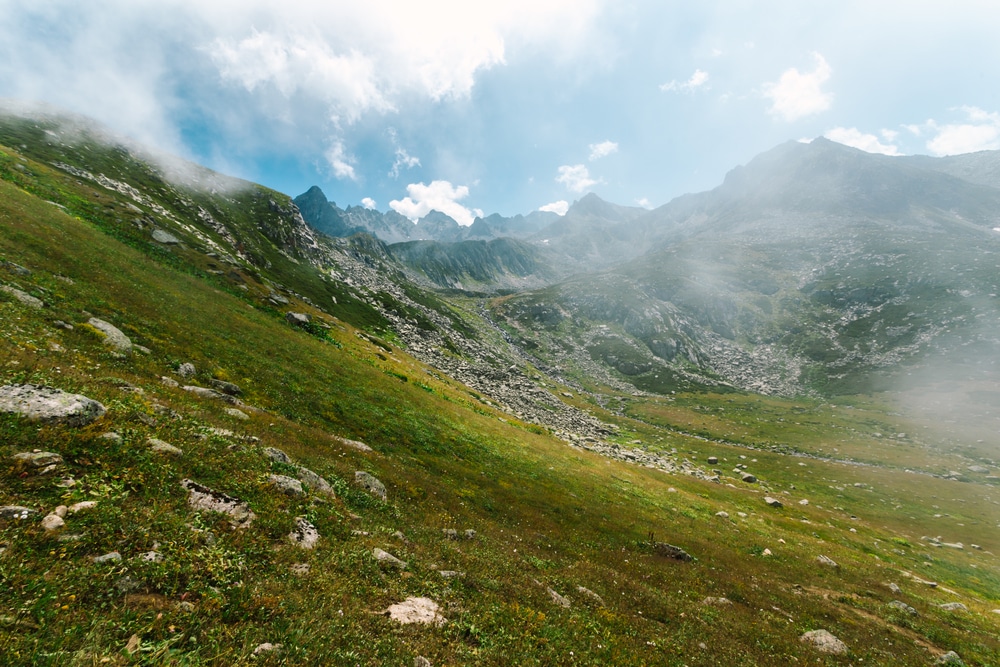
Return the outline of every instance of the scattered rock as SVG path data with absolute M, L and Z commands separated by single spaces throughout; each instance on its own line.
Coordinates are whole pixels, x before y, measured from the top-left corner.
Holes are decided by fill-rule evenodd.
M 766 548 L 761 552 L 761 556 L 766 557 L 773 555 L 770 549 Z
M 225 408 L 225 413 L 231 416 L 241 420 L 248 420 L 250 419 L 249 415 L 242 411 L 237 408 Z
M 106 432 L 99 437 L 102 439 L 107 440 L 116 444 L 121 443 L 123 439 L 121 435 L 115 432 Z
M 898 594 L 902 592 L 900 587 L 896 584 L 894 583 L 890 583 L 889 582 L 888 587 L 892 593 Z
M 476 538 L 477 534 L 476 530 L 470 529 L 466 529 L 463 534 L 464 538 L 468 540 L 472 540 Z
M 154 229 L 151 235 L 154 241 L 167 245 L 174 245 L 182 243 L 177 237 L 166 231 L 161 229 Z
M 27 468 L 42 469 L 63 464 L 63 458 L 58 454 L 50 452 L 34 451 L 15 454 L 12 458 L 14 460 L 16 469 L 22 470 Z
M 364 452 L 369 452 L 373 451 L 371 447 L 362 442 L 348 439 L 336 436 L 333 436 L 334 440 L 353 449 Z
M 729 516 L 728 512 L 724 511 L 720 511 L 715 514 L 715 516 L 722 518 L 729 518 Z
M 355 476 L 355 483 L 364 488 L 373 495 L 385 500 L 387 496 L 386 489 L 383 483 L 375 477 L 369 473 L 364 471 L 356 471 Z
M 151 451 L 155 453 L 166 454 L 174 456 L 179 456 L 183 455 L 183 450 L 164 441 L 156 438 L 148 438 L 147 443 L 149 446 Z
M 267 457 L 276 462 L 290 465 L 292 461 L 290 457 L 286 453 L 279 449 L 271 447 L 267 447 L 262 451 Z
M 233 383 L 216 379 L 210 379 L 208 382 L 213 388 L 223 393 L 233 396 L 240 396 L 243 392 L 239 386 Z
M 422 656 L 415 656 L 413 663 L 413 667 L 432 667 L 432 663 L 426 658 Z
M 911 606 L 899 600 L 893 600 L 887 604 L 887 606 L 907 614 L 911 616 L 917 616 L 918 614 L 917 610 Z
M 295 563 L 290 566 L 290 571 L 293 575 L 298 576 L 307 576 L 310 572 L 311 566 L 307 563 Z
M 68 511 L 68 507 L 64 505 L 60 505 L 55 508 L 52 513 L 62 519 L 66 518 Z
M 703 605 L 712 606 L 729 606 L 733 604 L 732 601 L 727 598 L 723 597 L 714 597 L 710 596 L 705 598 L 702 602 Z
M 950 665 L 963 666 L 965 663 L 955 651 L 949 651 L 948 652 L 938 657 L 935 664 L 940 665 Z
M 123 559 L 120 553 L 116 551 L 115 551 L 99 556 L 92 557 L 92 560 L 94 563 L 119 562 Z
M 824 555 L 819 555 L 816 560 L 821 564 L 828 567 L 835 568 L 839 568 L 838 564 L 830 558 Z
M 655 553 L 659 555 L 686 562 L 692 561 L 693 557 L 681 548 L 676 546 L 661 542 L 656 542 L 654 541 L 652 546 Z
M 310 321 L 310 315 L 303 313 L 287 312 L 285 316 L 286 321 L 293 325 L 300 326 L 307 325 Z
M 284 475 L 274 474 L 270 474 L 268 478 L 268 484 L 280 492 L 290 496 L 304 496 L 305 492 L 300 481 Z
M 0 386 L 0 412 L 17 413 L 33 421 L 64 423 L 70 426 L 83 426 L 92 422 L 104 415 L 106 411 L 105 407 L 98 402 L 81 395 L 64 392 L 58 389 L 38 385 L 26 384 Z
M 391 619 L 404 624 L 418 623 L 422 624 L 443 625 L 447 621 L 438 611 L 439 607 L 434 601 L 428 598 L 416 597 L 408 597 L 404 602 L 390 606 L 386 611 Z
M 967 606 L 962 603 L 958 602 L 951 602 L 938 605 L 942 610 L 951 611 L 968 611 Z
M 707 463 L 710 465 L 714 465 L 718 464 L 718 458 L 715 456 L 709 456 L 707 459 Z
M 252 653 L 253 657 L 258 657 L 272 653 L 283 651 L 283 644 L 275 644 L 268 642 L 264 642 L 255 647 Z
M 804 633 L 800 638 L 801 642 L 810 644 L 820 652 L 829 654 L 842 655 L 848 653 L 848 646 L 825 629 L 821 629 Z
M 551 598 L 554 603 L 559 606 L 565 608 L 571 608 L 571 603 L 569 599 L 561 595 L 552 588 L 547 588 L 547 591 Z
M 462 572 L 447 570 L 441 570 L 437 572 L 442 578 L 449 579 L 456 578 L 462 576 Z
M 803 499 L 799 501 L 798 500 L 798 504 L 805 506 L 809 505 L 809 500 L 807 499 Z
M 769 496 L 765 496 L 764 501 L 768 506 L 776 508 L 782 508 L 783 506 L 780 500 Z
M 453 529 L 443 529 L 442 532 L 447 539 L 452 540 L 458 540 L 458 534 L 457 530 Z
M 1 291 L 10 295 L 23 304 L 35 309 L 42 309 L 44 304 L 41 300 L 23 291 L 7 285 L 0 285 L 0 291 Z
M 165 376 L 161 376 L 160 379 L 161 384 L 168 387 L 175 388 L 179 387 L 179 383 L 175 380 L 169 377 Z
M 38 513 L 37 511 L 26 507 L 14 505 L 7 505 L 5 506 L 0 506 L 0 519 L 13 520 L 24 520 Z
M 329 497 L 335 497 L 336 494 L 332 486 L 321 476 L 305 467 L 297 466 L 296 473 L 299 481 L 308 486 L 310 490 L 315 493 Z
M 971 472 L 981 474 L 985 474 L 989 472 L 989 468 L 979 465 L 971 465 L 966 468 Z
M 138 556 L 139 560 L 144 562 L 155 563 L 160 563 L 164 561 L 164 556 L 160 553 L 154 550 L 142 553 Z
M 757 479 L 754 475 L 746 472 L 742 472 L 741 475 L 741 480 L 746 483 L 756 483 Z
M 104 340 L 105 344 L 116 349 L 120 352 L 129 352 L 132 348 L 132 343 L 128 336 L 115 326 L 105 321 L 98 318 L 93 317 L 88 320 L 88 324 L 104 334 Z
M 65 520 L 54 513 L 45 516 L 41 522 L 41 527 L 47 532 L 54 532 L 64 527 L 65 525 Z
M 183 378 L 188 378 L 193 377 L 196 373 L 196 369 L 194 365 L 188 362 L 186 362 L 179 365 L 175 372 Z
M 188 505 L 197 511 L 211 511 L 223 513 L 231 517 L 235 526 L 241 528 L 249 526 L 256 517 L 246 502 L 211 489 L 189 479 L 183 479 L 181 485 L 189 491 Z
M 577 592 L 589 598 L 600 605 L 605 607 L 605 602 L 601 596 L 595 592 L 589 589 L 582 586 L 577 586 Z
M 74 330 L 74 326 L 70 324 L 61 320 L 56 320 L 52 325 L 56 327 L 68 331 Z
M 381 564 L 389 567 L 393 567 L 399 569 L 406 569 L 407 563 L 397 558 L 391 554 L 379 548 L 374 548 L 373 554 L 377 561 Z
M 297 517 L 295 527 L 288 537 L 293 544 L 304 549 L 314 549 L 319 540 L 320 536 L 315 526 L 304 517 Z

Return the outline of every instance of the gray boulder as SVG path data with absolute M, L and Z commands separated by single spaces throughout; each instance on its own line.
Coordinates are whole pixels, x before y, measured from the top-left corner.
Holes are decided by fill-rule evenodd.
M 26 507 L 14 505 L 7 505 L 5 506 L 0 506 L 0 519 L 11 520 L 24 520 L 39 513 L 37 511 Z
M 958 602 L 951 602 L 938 605 L 941 609 L 948 611 L 968 611 L 967 606 L 962 603 Z
M 899 600 L 893 600 L 887 604 L 887 606 L 911 616 L 917 616 L 918 614 L 917 610 L 911 606 Z
M 820 629 L 804 633 L 800 638 L 800 641 L 811 645 L 817 650 L 822 653 L 841 655 L 848 653 L 848 648 L 845 643 L 840 640 L 828 631 L 824 629 Z
M 757 478 L 753 475 L 744 471 L 741 475 L 742 481 L 746 483 L 757 483 Z
M 105 344 L 121 352 L 129 352 L 132 348 L 132 343 L 126 334 L 113 325 L 103 320 L 93 317 L 88 320 L 88 324 L 104 334 L 104 340 Z
M 291 458 L 286 453 L 279 449 L 271 447 L 267 447 L 263 451 L 265 455 L 273 461 L 284 464 L 291 464 L 292 462 Z
M 316 473 L 302 466 L 297 466 L 296 473 L 299 481 L 308 486 L 313 492 L 330 497 L 335 497 L 335 492 L 332 486 L 326 480 Z
M 398 569 L 406 569 L 408 564 L 389 553 L 376 547 L 373 551 L 373 555 L 381 565 Z
M 288 312 L 285 316 L 286 320 L 291 324 L 297 326 L 304 326 L 310 322 L 310 316 L 304 313 Z
M 231 518 L 235 526 L 241 528 L 249 526 L 256 516 L 250 509 L 248 503 L 209 488 L 189 479 L 183 479 L 181 485 L 189 492 L 188 505 L 196 511 L 211 511 L 226 514 Z
M 41 300 L 19 289 L 6 285 L 0 285 L 0 291 L 8 294 L 23 304 L 32 308 L 37 309 L 43 308 L 44 304 Z
M 312 524 L 304 517 L 296 517 L 296 528 L 289 534 L 289 540 L 295 545 L 304 549 L 314 549 L 319 540 L 320 536 L 316 527 Z
M 233 383 L 216 379 L 210 379 L 209 384 L 217 390 L 229 395 L 234 396 L 242 395 L 243 391 L 239 386 Z
M 17 413 L 33 421 L 52 423 L 62 423 L 72 426 L 83 426 L 92 422 L 104 415 L 106 411 L 105 407 L 98 402 L 81 395 L 68 393 L 54 388 L 39 385 L 26 384 L 0 386 L 0 412 Z
M 819 555 L 816 560 L 821 564 L 828 567 L 834 568 L 835 569 L 840 567 L 835 561 L 828 557 L 824 555 Z
M 948 651 L 948 652 L 938 657 L 935 664 L 940 665 L 949 665 L 962 666 L 966 664 L 957 653 L 953 651 Z
M 780 500 L 769 496 L 764 497 L 764 501 L 768 506 L 776 508 L 782 508 L 783 506 Z
M 355 476 L 355 483 L 381 499 L 385 500 L 387 496 L 386 488 L 382 482 L 368 472 L 362 471 L 356 471 Z
M 167 245 L 173 245 L 181 243 L 181 242 L 178 238 L 166 231 L 161 229 L 154 229 L 152 233 L 152 238 L 159 243 Z
M 294 496 L 301 496 L 305 495 L 301 482 L 288 476 L 276 474 L 271 474 L 268 478 L 269 485 L 285 495 Z
M 149 446 L 151 451 L 155 453 L 166 454 L 174 456 L 179 456 L 183 455 L 183 450 L 162 440 L 155 438 L 148 438 L 147 443 Z
M 193 377 L 196 373 L 196 369 L 194 365 L 188 362 L 184 363 L 180 364 L 176 371 L 175 370 L 176 374 L 184 378 L 188 378 Z

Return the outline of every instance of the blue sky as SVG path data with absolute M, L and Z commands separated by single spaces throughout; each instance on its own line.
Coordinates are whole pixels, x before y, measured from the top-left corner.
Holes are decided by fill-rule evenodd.
M 437 208 L 467 225 L 478 212 L 512 215 L 542 208 L 558 211 L 590 191 L 618 204 L 656 207 L 681 194 L 713 188 L 735 166 L 784 141 L 824 136 L 877 153 L 941 155 L 1000 148 L 1000 8 L 997 2 L 750 2 L 702 2 L 569 0 L 308 2 L 257 0 L 37 0 L 0 0 L 0 97 L 43 102 L 96 118 L 126 136 L 295 196 L 316 183 L 339 205 L 366 205 L 415 217 Z

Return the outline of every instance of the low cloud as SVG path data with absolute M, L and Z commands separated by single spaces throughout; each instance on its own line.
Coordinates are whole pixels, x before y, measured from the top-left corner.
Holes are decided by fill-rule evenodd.
M 377 210 L 377 204 L 375 200 L 369 197 L 366 197 L 361 200 L 361 205 L 365 208 L 371 210 Z
M 350 156 L 346 152 L 343 142 L 339 141 L 333 141 L 324 155 L 334 175 L 339 179 L 345 179 L 356 181 L 357 177 L 353 164 L 355 160 Z
M 682 81 L 673 80 L 659 86 L 660 90 L 666 92 L 671 92 L 692 93 L 697 90 L 703 88 L 707 89 L 707 85 L 709 78 L 709 74 L 702 70 L 696 69 L 689 79 Z
M 871 153 L 895 156 L 901 155 L 897 146 L 890 144 L 883 144 L 874 134 L 865 134 L 855 128 L 836 127 L 823 134 L 827 139 Z M 895 139 L 896 133 L 889 131 L 882 131 L 883 137 L 890 142 Z
M 923 131 L 934 135 L 927 141 L 926 146 L 931 153 L 938 156 L 953 155 L 988 150 L 1000 149 L 1000 113 L 985 111 L 977 107 L 966 106 L 959 108 L 965 115 L 965 122 L 941 125 L 931 120 L 924 124 Z M 917 128 L 916 134 L 920 136 L 922 128 Z
M 481 217 L 484 213 L 478 209 L 470 209 L 457 202 L 469 196 L 469 188 L 465 186 L 455 186 L 446 180 L 436 180 L 427 185 L 420 183 L 407 185 L 407 196 L 401 200 L 394 200 L 389 203 L 390 208 L 414 222 L 436 210 L 449 216 L 464 226 L 472 225 L 476 217 Z
M 762 94 L 772 102 L 769 113 L 789 122 L 825 111 L 832 105 L 833 95 L 822 90 L 822 86 L 830 77 L 832 69 L 821 54 L 814 52 L 813 56 L 816 62 L 816 68 L 811 72 L 802 73 L 796 68 L 790 68 L 783 73 L 777 82 L 764 83 Z
M 420 165 L 420 159 L 414 156 L 410 156 L 406 150 L 402 148 L 397 148 L 395 154 L 395 161 L 388 175 L 396 179 L 399 176 L 401 169 L 409 169 Z
M 612 154 L 618 152 L 619 146 L 617 142 L 608 141 L 604 141 L 599 143 L 591 144 L 589 146 L 590 153 L 589 158 L 590 161 L 594 161 Z
M 564 200 L 557 201 L 547 204 L 539 208 L 538 210 L 544 212 L 553 212 L 560 216 L 562 216 L 566 214 L 569 208 L 569 203 Z
M 591 178 L 588 168 L 582 164 L 575 165 L 563 165 L 558 168 L 558 174 L 555 181 L 564 185 L 572 192 L 583 193 L 593 186 L 598 184 L 600 181 Z
M 636 205 L 643 208 L 647 209 L 651 209 L 652 205 L 649 199 L 645 197 L 635 200 Z

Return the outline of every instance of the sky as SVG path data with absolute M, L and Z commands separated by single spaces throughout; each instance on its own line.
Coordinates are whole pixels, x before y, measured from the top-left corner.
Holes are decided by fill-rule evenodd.
M 336 204 L 397 211 L 413 220 L 437 209 L 468 225 L 482 213 L 522 214 L 541 209 L 560 213 L 589 191 L 621 205 L 657 207 L 684 193 L 712 189 L 732 168 L 781 143 L 823 136 L 873 153 L 948 155 L 1000 147 L 1000 3 L 972 1 L 783 1 L 473 0 L 282 0 L 0 0 L 0 98 L 43 103 L 94 118 L 124 136 L 295 196 L 318 184 Z

